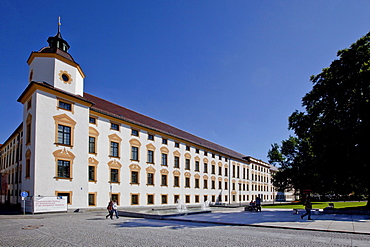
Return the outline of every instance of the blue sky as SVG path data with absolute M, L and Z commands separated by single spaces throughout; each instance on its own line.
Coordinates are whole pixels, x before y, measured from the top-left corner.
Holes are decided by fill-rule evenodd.
M 0 143 L 4 142 L 22 121 L 22 105 L 16 101 L 28 84 L 28 66 L 26 61 L 31 52 L 47 46 L 46 38 L 56 35 L 58 16 L 61 16 L 61 34 L 71 47 L 69 52 L 85 73 L 85 91 L 159 120 L 216 143 L 247 155 L 267 161 L 267 154 L 271 144 L 287 138 L 292 132 L 288 131 L 288 117 L 296 109 L 301 110 L 301 99 L 311 88 L 310 76 L 319 73 L 335 59 L 337 51 L 348 47 L 370 30 L 370 1 L 337 0 L 307 1 L 290 0 L 282 1 L 195 0 L 131 1 L 36 1 L 2 0 L 0 4 L 0 81 L 1 85 L 0 96 Z

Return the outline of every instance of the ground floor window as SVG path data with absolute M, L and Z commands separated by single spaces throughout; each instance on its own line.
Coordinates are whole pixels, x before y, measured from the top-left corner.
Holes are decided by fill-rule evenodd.
M 88 198 L 89 207 L 90 206 L 96 206 L 96 193 L 89 193 Z
M 63 192 L 57 191 L 56 194 L 58 196 L 66 196 L 67 198 L 67 204 L 72 204 L 72 192 Z
M 161 203 L 163 204 L 167 204 L 168 203 L 167 200 L 167 195 L 161 195 Z
M 115 193 L 112 193 L 111 196 L 111 200 L 113 201 L 117 201 L 117 205 L 119 205 L 120 200 L 119 199 L 119 194 Z
M 131 194 L 131 205 L 138 205 L 139 203 L 139 194 Z
M 154 195 L 152 194 L 148 194 L 147 197 L 147 204 L 149 205 L 154 204 Z
M 174 195 L 174 203 L 178 203 L 179 197 L 179 195 Z
M 195 195 L 195 202 L 198 203 L 199 203 L 199 195 Z
M 186 203 L 190 203 L 190 195 L 186 195 L 185 197 L 185 201 Z

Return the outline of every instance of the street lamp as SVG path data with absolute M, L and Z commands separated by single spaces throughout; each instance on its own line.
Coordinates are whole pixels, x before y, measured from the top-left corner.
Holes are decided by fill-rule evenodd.
M 112 181 L 109 181 L 110 187 L 110 200 L 112 200 Z

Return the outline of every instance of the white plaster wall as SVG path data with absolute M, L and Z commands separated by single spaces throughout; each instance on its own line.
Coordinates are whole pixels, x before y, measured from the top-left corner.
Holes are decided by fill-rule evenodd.
M 88 142 L 88 107 L 77 104 L 74 105 L 74 113 L 57 108 L 57 101 L 55 96 L 41 91 L 36 91 L 36 98 L 37 104 L 36 111 L 35 124 L 36 128 L 35 133 L 36 137 L 35 142 L 35 171 L 37 175 L 35 185 L 35 195 L 50 196 L 55 195 L 55 191 L 73 191 L 71 208 L 86 207 L 87 203 L 87 192 L 88 188 L 87 184 Z M 76 122 L 74 133 L 74 142 L 73 147 L 56 146 L 55 143 L 56 128 L 55 121 L 53 117 L 62 114 L 66 114 Z M 71 171 L 72 181 L 64 179 L 55 180 L 57 166 L 53 152 L 64 148 L 75 155 Z
M 61 61 L 56 59 L 55 58 L 55 62 L 54 81 L 55 81 L 54 86 L 71 93 L 79 95 L 83 95 L 83 79 L 77 68 Z M 64 82 L 60 80 L 60 76 L 59 75 L 60 71 L 66 71 L 71 75 L 73 80 L 70 84 Z
M 30 66 L 29 65 L 30 72 L 33 71 L 32 81 L 47 82 L 55 87 L 74 94 L 81 95 L 82 97 L 83 93 L 84 81 L 82 76 L 76 67 L 70 65 L 55 58 L 43 57 L 35 57 Z M 60 71 L 67 71 L 71 75 L 72 79 L 71 84 L 62 82 L 59 75 Z
M 29 67 L 29 72 L 30 74 L 32 70 L 33 71 L 33 75 L 32 79 L 33 81 L 46 82 L 52 85 L 54 85 L 54 70 L 55 64 L 54 62 L 55 58 L 41 57 L 35 57 Z
M 185 195 L 190 195 L 190 204 L 195 204 L 195 195 L 199 195 L 200 202 L 203 202 L 204 195 L 208 195 L 208 200 L 211 200 L 213 195 L 217 198 L 220 192 L 218 188 L 218 178 L 222 177 L 222 198 L 224 201 L 224 195 L 229 195 L 228 191 L 224 189 L 224 180 L 229 177 L 224 175 L 224 167 L 230 163 L 222 159 L 222 176 L 218 175 L 218 155 L 213 159 L 210 152 L 208 152 L 208 184 L 208 189 L 203 189 L 203 159 L 206 157 L 201 149 L 199 154 L 195 153 L 195 148 L 191 147 L 190 151 L 185 150 L 186 144 L 180 142 L 180 148 L 174 148 L 175 141 L 168 138 L 168 145 L 162 145 L 162 136 L 156 135 L 153 141 L 147 140 L 147 131 L 140 131 L 139 137 L 131 136 L 131 126 L 120 124 L 120 131 L 110 130 L 110 120 L 100 117 L 97 120 L 97 125 L 91 123 L 90 126 L 98 130 L 99 134 L 97 142 L 97 155 L 89 155 L 99 161 L 97 169 L 97 183 L 89 182 L 89 192 L 97 192 L 97 207 L 105 207 L 109 198 L 110 186 L 109 182 L 110 178 L 110 171 L 107 163 L 113 159 L 109 157 L 110 145 L 108 136 L 112 134 L 117 134 L 122 140 L 120 147 L 120 158 L 116 159 L 122 166 L 120 173 L 120 184 L 112 184 L 112 193 L 120 193 L 120 206 L 131 206 L 130 201 L 131 200 L 130 193 L 140 194 L 138 206 L 147 206 L 147 194 L 155 194 L 154 204 L 157 206 L 161 205 L 161 194 L 168 194 L 168 205 L 174 205 L 174 195 L 180 195 L 180 199 L 185 200 Z M 147 150 L 146 145 L 151 143 L 156 147 L 155 154 L 155 163 L 153 166 L 156 170 L 154 177 L 155 181 L 155 186 L 146 186 L 147 175 L 146 168 L 151 165 L 147 163 Z M 173 167 L 174 156 L 173 152 L 177 150 L 181 153 L 180 160 L 180 187 L 173 187 L 173 171 L 178 170 Z M 129 142 L 132 138 L 140 141 L 141 145 L 139 151 L 139 162 L 131 161 L 131 147 Z M 134 184 L 130 184 L 131 174 L 129 167 L 132 164 L 138 164 L 141 168 L 139 175 L 139 185 Z M 161 165 L 161 153 L 160 148 L 164 146 L 169 149 L 168 158 L 168 167 Z M 161 169 L 168 169 L 168 186 L 164 187 L 161 186 Z M 185 153 L 191 154 L 191 171 L 185 170 Z M 190 188 L 185 188 L 185 172 L 191 172 L 190 184 Z M 195 157 L 199 157 L 200 161 L 200 172 L 195 172 Z M 199 182 L 200 188 L 194 188 L 195 182 L 194 174 L 200 174 Z M 211 174 L 211 163 L 214 160 L 216 164 L 216 174 Z M 211 189 L 211 177 L 216 176 L 215 185 L 215 189 Z M 240 177 L 242 177 L 242 168 L 240 171 Z M 231 188 L 230 182 L 227 188 Z M 238 186 L 237 191 L 239 196 Z

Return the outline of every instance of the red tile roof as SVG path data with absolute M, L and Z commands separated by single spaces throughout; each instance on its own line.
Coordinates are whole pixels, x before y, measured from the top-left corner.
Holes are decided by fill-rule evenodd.
M 94 104 L 91 108 L 91 110 L 95 111 L 135 124 L 178 138 L 189 142 L 193 144 L 201 146 L 212 151 L 218 152 L 225 156 L 227 156 L 238 159 L 243 159 L 245 155 L 219 145 L 184 131 L 174 127 L 162 122 L 141 114 L 126 108 L 110 102 L 100 98 L 84 92 L 84 98 Z

